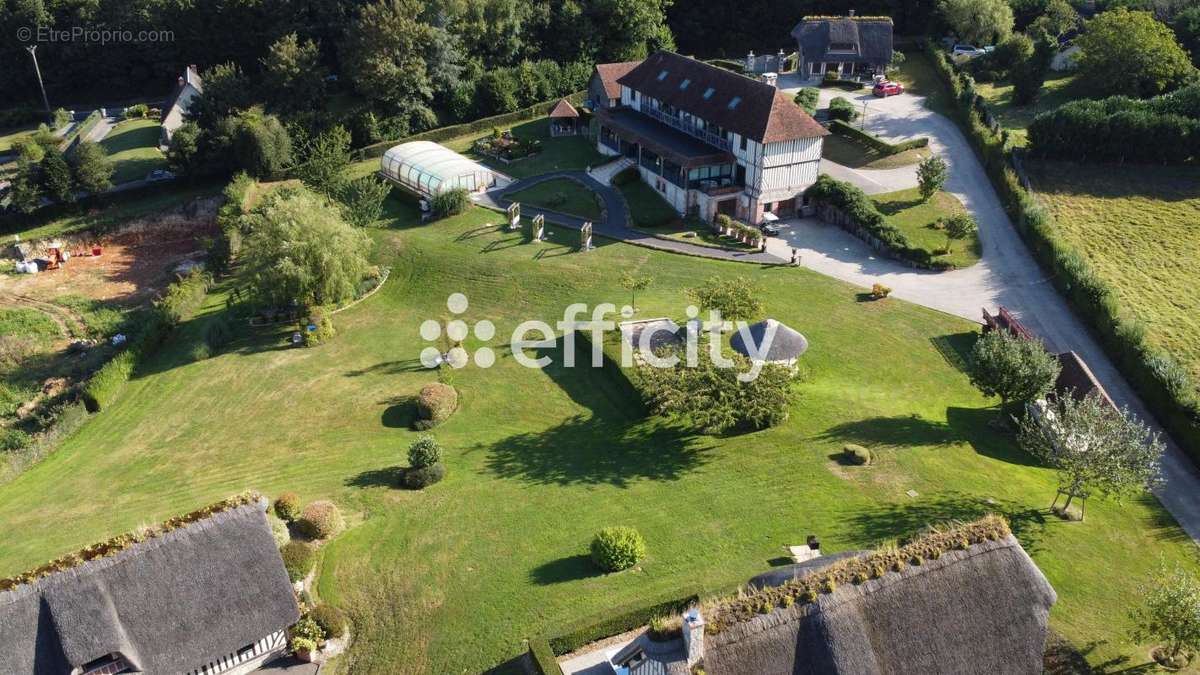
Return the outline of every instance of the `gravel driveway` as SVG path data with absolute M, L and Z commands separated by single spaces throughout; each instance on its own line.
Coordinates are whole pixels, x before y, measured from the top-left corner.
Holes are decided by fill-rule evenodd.
M 819 272 L 867 288 L 876 281 L 890 287 L 896 297 L 980 322 L 983 307 L 993 312 L 1000 304 L 1010 309 L 1054 351 L 1072 350 L 1081 355 L 1118 405 L 1126 406 L 1159 429 L 1140 400 L 1037 265 L 1013 226 L 969 143 L 953 121 L 923 107 L 924 98 L 908 94 L 879 99 L 868 93 L 852 94 L 835 90 L 821 90 L 821 106 L 838 94 L 860 104 L 867 102 L 866 130 L 894 142 L 922 135 L 930 138 L 930 148 L 949 163 L 949 176 L 944 189 L 957 197 L 978 221 L 982 252 L 981 262 L 971 268 L 939 273 L 914 270 L 895 261 L 879 258 L 862 242 L 838 228 L 809 219 L 787 221 L 780 237 L 770 240 L 767 250 L 787 259 L 790 246 L 801 250 L 803 265 Z M 1200 473 L 1170 439 L 1162 467 L 1166 482 L 1156 495 L 1194 540 L 1200 541 Z M 916 186 L 915 166 L 883 171 L 855 170 L 824 161 L 820 171 L 854 183 L 870 193 L 887 192 Z

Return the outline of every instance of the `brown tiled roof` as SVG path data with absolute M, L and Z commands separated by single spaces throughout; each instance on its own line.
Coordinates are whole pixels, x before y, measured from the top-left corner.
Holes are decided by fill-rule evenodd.
M 559 100 L 550 112 L 548 117 L 555 118 L 575 118 L 579 116 L 578 111 L 565 98 Z
M 661 51 L 652 55 L 617 81 L 621 84 L 756 141 L 766 143 L 828 135 L 827 131 L 784 94 L 772 86 L 721 68 L 670 52 Z
M 1054 391 L 1061 395 L 1070 393 L 1078 401 L 1091 394 L 1099 395 L 1110 407 L 1117 408 L 1106 391 L 1080 356 L 1071 350 L 1056 355 L 1062 368 L 1054 386 Z
M 620 85 L 618 83 L 618 79 L 624 76 L 635 67 L 641 63 L 641 61 L 624 62 L 601 64 L 596 64 L 595 69 L 595 74 L 598 74 L 604 87 L 607 96 L 612 99 L 619 99 L 621 95 Z

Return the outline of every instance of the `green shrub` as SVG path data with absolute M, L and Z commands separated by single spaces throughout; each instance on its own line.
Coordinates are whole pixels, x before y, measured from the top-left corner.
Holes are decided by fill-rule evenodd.
M 809 87 L 800 89 L 794 97 L 794 103 L 802 108 L 810 115 L 814 115 L 815 113 L 819 98 L 819 89 Z
M 311 610 L 308 615 L 322 630 L 326 637 L 333 639 L 339 638 L 346 634 L 348 622 L 344 613 L 336 607 L 325 605 L 318 605 Z
M 268 519 L 271 529 L 273 538 L 277 547 L 281 548 L 290 542 L 290 532 L 287 524 L 285 521 L 273 514 L 267 514 Z
M 341 530 L 344 526 L 344 520 L 338 508 L 333 502 L 326 500 L 318 500 L 307 505 L 302 512 L 299 524 L 305 534 L 314 539 L 324 539 L 332 536 Z
M 222 315 L 209 321 L 206 327 L 205 334 L 205 341 L 212 353 L 218 353 L 226 347 L 233 339 L 233 323 L 226 315 Z
M 137 358 L 135 351 L 131 349 L 127 349 L 119 353 L 97 371 L 91 378 L 85 386 L 82 395 L 88 411 L 94 413 L 106 408 L 115 401 L 121 390 L 132 374 Z
M 29 447 L 33 444 L 33 437 L 27 432 L 17 429 L 6 429 L 0 430 L 0 452 L 10 452 L 22 450 Z
M 688 607 L 697 603 L 699 599 L 695 594 L 681 599 L 673 599 L 651 605 L 640 606 L 636 605 L 626 609 L 609 610 L 598 616 L 582 620 L 561 634 L 547 639 L 554 655 L 560 656 L 577 650 L 598 640 L 623 633 L 645 625 L 655 616 L 682 614 Z
M 468 191 L 463 188 L 456 188 L 439 193 L 433 197 L 430 204 L 433 214 L 440 218 L 456 215 L 465 212 L 471 203 Z
M 602 529 L 595 536 L 591 544 L 591 558 L 596 565 L 606 572 L 615 572 L 631 568 L 646 556 L 646 546 L 643 538 L 635 528 L 624 526 L 614 526 Z
M 325 640 L 327 636 L 319 624 L 309 616 L 304 616 L 298 620 L 298 622 L 291 627 L 290 631 L 294 638 L 310 640 L 318 645 Z
M 127 107 L 124 112 L 124 119 L 137 119 L 146 118 L 149 113 L 149 108 L 147 104 L 140 103 Z
M 294 583 L 303 580 L 312 570 L 315 564 L 316 552 L 311 546 L 303 542 L 291 541 L 280 548 L 280 553 L 290 580 Z
M 431 466 L 441 461 L 442 450 L 435 438 L 429 435 L 422 435 L 411 444 L 408 450 L 408 458 L 412 468 L 421 468 Z
M 206 360 L 212 356 L 212 350 L 206 342 L 199 342 L 192 344 L 188 351 L 189 359 L 194 362 Z
M 845 444 L 842 450 L 842 457 L 847 463 L 857 465 L 869 465 L 872 461 L 872 455 L 869 449 L 862 446 L 854 444 Z
M 301 504 L 299 496 L 293 492 L 283 492 L 276 499 L 273 506 L 275 514 L 285 521 L 290 522 L 295 520 L 299 517 L 301 510 Z
M 336 333 L 331 317 L 322 310 L 315 310 L 306 323 L 300 327 L 304 346 L 313 347 L 323 344 L 332 338 Z
M 295 653 L 311 653 L 317 651 L 317 643 L 313 640 L 307 638 L 297 637 L 293 637 L 290 643 L 290 649 Z
M 428 466 L 409 468 L 404 473 L 404 481 L 406 486 L 410 489 L 423 489 L 440 481 L 444 478 L 445 472 L 444 464 L 438 462 Z
M 858 114 L 857 110 L 853 103 L 843 97 L 835 97 L 830 101 L 829 108 L 829 115 L 832 120 L 840 120 L 846 122 L 850 122 L 857 118 Z
M 539 637 L 529 640 L 529 654 L 535 675 L 562 675 L 562 671 L 548 642 L 545 638 Z
M 428 429 L 440 424 L 450 417 L 456 410 L 458 406 L 458 393 L 452 386 L 442 383 L 431 383 L 424 386 L 418 395 L 417 404 L 418 419 L 415 425 L 420 429 Z

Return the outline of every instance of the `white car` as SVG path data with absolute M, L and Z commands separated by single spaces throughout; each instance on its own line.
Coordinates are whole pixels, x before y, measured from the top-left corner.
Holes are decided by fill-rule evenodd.
M 951 51 L 952 56 L 956 58 L 966 58 L 968 59 L 977 57 L 987 53 L 987 50 L 966 44 L 956 44 Z

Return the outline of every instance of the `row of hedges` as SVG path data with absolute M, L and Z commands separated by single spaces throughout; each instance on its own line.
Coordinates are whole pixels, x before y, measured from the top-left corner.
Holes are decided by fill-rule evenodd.
M 929 137 L 919 137 L 898 143 L 891 143 L 871 134 L 859 129 L 844 121 L 835 119 L 831 121 L 829 129 L 834 133 L 845 136 L 864 144 L 884 155 L 891 156 L 912 149 L 928 147 Z
M 849 224 L 845 229 L 899 259 L 927 269 L 952 269 L 952 265 L 946 261 L 937 259 L 933 252 L 912 245 L 904 233 L 889 222 L 862 190 L 846 182 L 836 180 L 823 173 L 814 184 L 807 189 L 806 195 L 817 202 L 819 207 L 832 208 L 841 214 L 844 218 L 829 217 L 835 214 L 823 214 L 841 226 Z
M 397 140 L 386 141 L 366 146 L 355 151 L 354 156 L 355 161 L 380 157 L 389 149 L 401 143 L 424 140 L 435 142 L 441 142 L 474 133 L 482 133 L 501 127 L 546 116 L 553 105 L 563 97 L 557 97 L 552 100 L 540 103 L 509 113 L 479 119 L 471 122 L 441 127 L 429 130 Z M 587 93 L 580 91 L 565 97 L 576 107 L 580 106 Z
M 227 272 L 240 248 L 242 236 L 241 221 L 246 212 L 247 202 L 255 181 L 244 172 L 236 175 L 222 191 L 224 201 L 218 212 L 216 220 L 218 234 L 211 242 L 208 248 L 208 267 L 216 274 Z
M 1098 100 L 1077 100 L 1037 116 L 1028 129 L 1032 154 L 1041 157 L 1081 161 L 1105 161 L 1179 164 L 1200 161 L 1200 85 L 1193 85 L 1173 93 L 1147 100 L 1119 96 Z
M 974 146 L 1009 216 L 1038 261 L 1050 274 L 1056 286 L 1097 337 L 1101 345 L 1145 404 L 1173 437 L 1194 460 L 1200 462 L 1200 401 L 1197 384 L 1169 354 L 1149 345 L 1145 338 L 1145 326 L 1121 309 L 1116 292 L 1096 274 L 1084 256 L 1058 237 L 1052 217 L 1023 186 L 1009 159 L 1006 132 L 984 122 L 988 111 L 982 99 L 976 94 L 970 77 L 955 70 L 943 53 L 930 42 L 925 48 L 933 62 L 935 70 L 950 89 L 956 103 L 957 120 Z
M 203 302 L 212 278 L 201 272 L 194 272 L 170 285 L 161 298 L 149 310 L 145 310 L 141 321 L 130 323 L 137 326 L 137 332 L 127 337 L 126 348 L 97 371 L 84 387 L 82 394 L 83 400 L 89 412 L 98 412 L 113 403 L 139 363 L 155 351 L 179 323 L 193 315 Z
M 673 599 L 651 605 L 631 606 L 614 609 L 592 618 L 581 621 L 557 636 L 538 638 L 530 641 L 530 650 L 532 654 L 535 643 L 544 643 L 548 646 L 553 656 L 560 656 L 576 651 L 585 646 L 599 640 L 626 632 L 648 624 L 655 617 L 682 614 L 688 607 L 699 603 L 699 595 L 693 594 L 686 597 Z
M 100 110 L 94 110 L 87 118 L 68 133 L 64 137 L 62 141 L 59 145 L 60 151 L 68 152 L 73 148 L 77 141 L 83 139 L 102 120 Z

